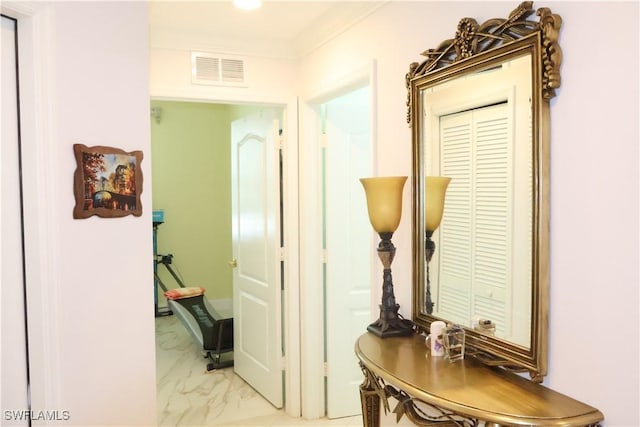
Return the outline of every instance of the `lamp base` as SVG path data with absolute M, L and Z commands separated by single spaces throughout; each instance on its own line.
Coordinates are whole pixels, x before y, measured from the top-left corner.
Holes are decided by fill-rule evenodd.
M 367 331 L 381 338 L 402 337 L 411 336 L 414 332 L 412 322 L 400 318 L 397 313 L 399 308 L 397 303 L 393 309 L 388 309 L 381 306 L 380 317 L 379 319 L 368 326 Z
M 429 269 L 430 262 L 435 251 L 435 242 L 431 238 L 434 232 L 427 230 L 425 236 L 426 236 L 425 241 L 426 270 L 426 279 L 425 304 L 425 309 L 427 314 L 431 315 L 433 311 L 434 304 L 432 300 Z

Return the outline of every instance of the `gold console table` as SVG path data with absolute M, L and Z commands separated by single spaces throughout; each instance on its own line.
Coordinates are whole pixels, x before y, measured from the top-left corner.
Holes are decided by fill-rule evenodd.
M 406 415 L 414 424 L 424 426 L 479 426 L 482 422 L 486 426 L 597 426 L 603 419 L 603 414 L 597 409 L 502 369 L 488 367 L 470 357 L 452 363 L 441 357 L 431 357 L 424 343 L 424 336 L 416 334 L 412 337 L 388 338 L 382 339 L 370 333 L 366 333 L 357 339 L 355 350 L 365 377 L 360 388 L 364 427 L 378 427 L 380 423 L 380 403 L 389 412 L 388 398 L 393 397 L 399 402 L 393 410 L 398 420 Z

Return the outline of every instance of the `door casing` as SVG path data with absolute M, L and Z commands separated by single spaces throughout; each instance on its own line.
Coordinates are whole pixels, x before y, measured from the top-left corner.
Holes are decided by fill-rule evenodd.
M 195 99 L 189 95 L 153 93 L 150 99 L 169 99 L 180 102 L 202 102 L 228 104 L 257 105 L 279 108 L 283 109 L 282 130 L 283 145 L 282 154 L 283 159 L 282 186 L 284 229 L 284 266 L 284 287 L 282 307 L 283 323 L 282 328 L 283 334 L 282 339 L 285 356 L 284 360 L 285 412 L 292 417 L 300 417 L 302 413 L 301 405 L 300 364 L 300 292 L 299 287 L 294 285 L 299 284 L 298 217 L 298 98 L 282 98 L 243 96 L 231 96 L 209 97 L 205 99 Z
M 367 84 L 371 89 L 371 134 L 373 175 L 376 171 L 376 102 L 376 61 L 372 60 L 348 71 L 341 77 L 324 85 L 316 92 L 304 97 L 300 105 L 300 138 L 299 151 L 300 177 L 299 187 L 305 190 L 299 195 L 300 211 L 299 223 L 300 231 L 300 317 L 301 327 L 300 344 L 303 356 L 301 360 L 302 408 L 302 418 L 313 419 L 326 415 L 324 364 L 324 315 L 324 307 L 316 302 L 323 300 L 323 277 L 322 264 L 323 254 L 322 235 L 319 231 L 323 225 L 321 199 L 315 196 L 322 191 L 322 170 L 318 155 L 321 144 L 321 122 L 317 106 L 333 98 L 338 94 L 345 93 Z M 377 307 L 378 293 L 372 288 L 370 307 Z M 378 271 L 373 267 L 372 275 Z

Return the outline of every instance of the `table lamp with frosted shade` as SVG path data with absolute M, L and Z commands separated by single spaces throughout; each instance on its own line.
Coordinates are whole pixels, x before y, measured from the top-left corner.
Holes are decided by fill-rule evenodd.
M 395 248 L 390 239 L 399 225 L 402 211 L 402 194 L 404 185 L 407 179 L 406 175 L 393 177 L 384 177 L 364 178 L 360 179 L 366 194 L 369 218 L 372 226 L 379 235 L 381 239 L 377 249 L 378 255 L 383 265 L 383 292 L 379 319 L 367 327 L 368 331 L 382 338 L 412 335 L 413 331 L 411 323 L 401 318 L 398 314 L 399 306 L 396 302 L 393 289 L 391 270 L 391 264 L 395 255 Z
M 446 190 L 451 180 L 449 177 L 431 176 L 427 176 L 425 180 L 425 231 L 426 237 L 425 241 L 426 269 L 427 269 L 426 276 L 427 282 L 425 300 L 425 308 L 428 314 L 432 314 L 434 304 L 432 300 L 429 272 L 429 263 L 435 251 L 435 244 L 431 238 L 434 232 L 439 226 L 442 219 L 444 208 Z

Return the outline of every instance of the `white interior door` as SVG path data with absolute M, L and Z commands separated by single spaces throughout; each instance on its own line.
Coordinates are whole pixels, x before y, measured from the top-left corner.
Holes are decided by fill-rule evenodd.
M 278 113 L 274 110 L 264 110 L 263 112 L 232 122 L 232 221 L 233 255 L 236 262 L 233 277 L 234 331 L 234 361 L 236 373 L 244 379 L 276 407 L 281 408 L 283 404 L 283 364 L 281 302 L 281 276 L 280 175 L 279 128 Z
M 357 337 L 366 331 L 366 327 L 371 321 L 370 308 L 374 249 L 373 234 L 368 218 L 365 193 L 358 178 L 372 176 L 372 155 L 370 126 L 369 85 L 338 97 L 325 104 L 325 127 L 326 141 L 324 171 L 326 273 L 326 342 L 327 380 L 327 416 L 333 418 L 356 415 L 361 413 L 359 386 L 362 382 L 362 373 L 358 365 L 353 349 Z
M 2 414 L 2 425 L 29 425 L 28 419 L 24 416 L 29 408 L 24 286 L 22 269 L 23 265 L 22 234 L 20 186 L 17 87 L 15 38 L 16 30 L 15 21 L 2 16 L 1 21 L 2 61 L 1 114 L 0 177 L 0 320 L 0 352 L 1 356 L 0 375 L 1 382 L 0 395 L 0 408 L 7 411 Z

